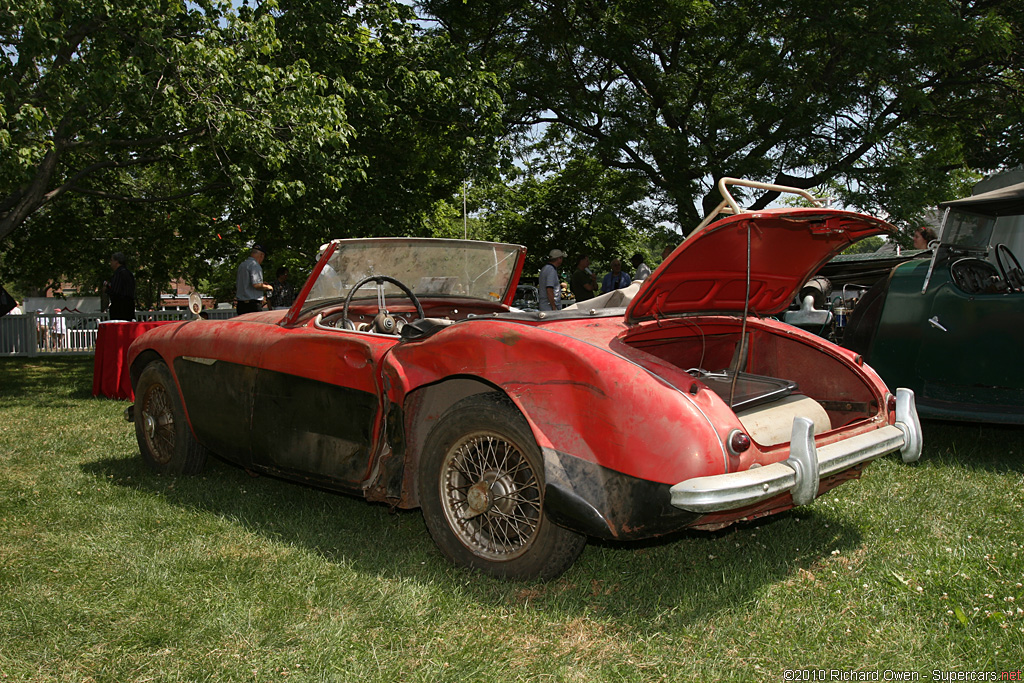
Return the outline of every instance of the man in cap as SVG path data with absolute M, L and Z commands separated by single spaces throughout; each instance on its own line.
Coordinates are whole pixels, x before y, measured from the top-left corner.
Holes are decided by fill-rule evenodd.
M 558 249 L 552 249 L 549 254 L 548 261 L 541 269 L 539 279 L 539 310 L 544 311 L 556 311 L 560 309 L 561 287 L 558 270 L 564 259 L 564 253 Z
M 273 291 L 273 286 L 263 282 L 263 273 L 261 265 L 266 256 L 266 250 L 259 244 L 254 244 L 251 248 L 249 257 L 241 263 L 238 269 L 236 279 L 236 311 L 240 315 L 261 310 L 264 292 Z

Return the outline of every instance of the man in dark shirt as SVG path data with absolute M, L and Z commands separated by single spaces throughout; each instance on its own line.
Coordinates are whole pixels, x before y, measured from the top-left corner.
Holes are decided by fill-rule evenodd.
M 289 273 L 288 268 L 282 266 L 277 269 L 275 282 L 272 283 L 273 291 L 270 297 L 270 307 L 275 310 L 282 309 L 286 309 L 290 307 L 295 298 L 295 293 L 292 284 L 288 281 Z
M 129 321 L 135 319 L 135 279 L 125 264 L 126 259 L 123 253 L 115 251 L 110 260 L 110 265 L 114 273 L 110 281 L 103 284 L 110 301 L 109 314 L 111 320 L 122 320 Z
M 576 269 L 573 273 L 570 280 L 570 288 L 577 302 L 581 302 L 594 298 L 594 291 L 596 288 L 596 278 L 589 270 L 589 256 L 583 254 L 578 261 Z

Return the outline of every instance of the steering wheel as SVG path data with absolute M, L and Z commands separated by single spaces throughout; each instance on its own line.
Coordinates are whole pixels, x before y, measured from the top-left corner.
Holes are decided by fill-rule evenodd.
M 1011 292 L 1020 292 L 1024 291 L 1024 273 L 1018 260 L 1009 248 L 1003 243 L 997 243 L 995 250 L 995 260 L 1004 281 Z M 1008 263 L 1004 263 L 1004 254 L 1008 262 L 1012 262 L 1014 269 L 1007 269 Z
M 398 334 L 404 324 L 401 319 L 397 319 L 388 312 L 384 293 L 384 283 L 390 283 L 398 287 L 414 303 L 419 320 L 425 317 L 423 309 L 418 299 L 411 289 L 396 279 L 388 276 L 377 275 L 364 278 L 354 285 L 345 299 L 341 321 L 344 328 L 352 330 L 356 329 L 354 323 L 349 319 L 348 314 L 350 303 L 355 293 L 365 285 L 372 282 L 376 284 L 378 311 L 371 325 L 373 331 L 384 334 Z

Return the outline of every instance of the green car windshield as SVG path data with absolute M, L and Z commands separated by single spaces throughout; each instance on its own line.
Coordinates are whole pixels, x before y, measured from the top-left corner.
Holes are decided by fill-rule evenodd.
M 940 239 L 943 244 L 954 246 L 964 250 L 985 252 L 989 245 L 996 218 L 988 216 L 956 210 L 951 210 L 946 218 Z
M 306 300 L 306 304 L 347 297 L 354 286 L 371 276 L 386 276 L 401 282 L 420 298 L 452 297 L 476 299 L 493 303 L 501 303 L 512 285 L 522 248 L 515 245 L 459 240 L 400 238 L 381 238 L 377 239 L 339 240 L 336 249 L 316 280 Z M 372 298 L 377 296 L 377 287 L 367 283 L 359 289 L 354 298 Z M 401 296 L 401 289 L 390 283 L 385 283 L 385 296 Z

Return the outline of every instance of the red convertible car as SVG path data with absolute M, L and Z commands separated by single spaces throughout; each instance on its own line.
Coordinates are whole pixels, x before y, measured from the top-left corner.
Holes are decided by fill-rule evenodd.
M 471 241 L 398 238 L 331 241 L 291 309 L 161 326 L 136 340 L 128 355 L 137 403 L 129 409 L 143 457 L 157 472 L 196 473 L 210 453 L 250 469 L 404 508 L 421 508 L 428 530 L 443 553 L 458 564 L 504 578 L 555 577 L 570 567 L 588 538 L 645 539 L 685 528 L 713 529 L 798 506 L 859 475 L 868 461 L 898 451 L 907 462 L 920 457 L 921 432 L 911 391 L 891 392 L 858 355 L 769 317 L 787 308 L 796 290 L 821 264 L 855 240 L 891 227 L 876 218 L 838 210 L 800 208 L 738 213 L 708 225 L 682 244 L 642 285 L 627 307 L 527 313 L 510 308 L 526 251 L 521 246 Z

